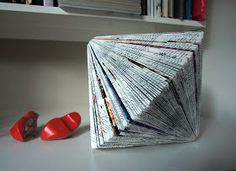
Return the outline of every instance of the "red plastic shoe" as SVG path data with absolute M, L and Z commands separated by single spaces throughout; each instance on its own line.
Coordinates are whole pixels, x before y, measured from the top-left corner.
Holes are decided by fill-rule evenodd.
M 51 119 L 51 120 L 47 122 L 47 123 L 43 129 L 40 136 L 42 140 L 49 140 L 62 139 L 67 137 L 71 135 L 80 124 L 81 122 L 81 118 L 80 114 L 76 112 L 72 112 L 72 113 L 67 114 L 62 117 L 58 118 Z
M 22 117 L 11 127 L 10 132 L 11 136 L 15 139 L 22 142 L 26 140 L 28 137 L 33 136 L 35 135 L 37 128 L 37 120 L 39 115 L 36 113 L 32 111 L 28 111 L 30 112 L 25 113 L 23 117 Z

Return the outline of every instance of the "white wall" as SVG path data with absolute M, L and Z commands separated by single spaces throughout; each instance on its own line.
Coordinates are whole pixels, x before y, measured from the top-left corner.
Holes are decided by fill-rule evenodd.
M 236 1 L 232 0 L 225 1 L 217 0 L 211 0 L 208 4 L 208 16 L 205 46 L 203 58 L 203 74 L 202 109 L 202 136 L 210 145 L 205 148 L 206 151 L 202 160 L 202 163 L 209 167 L 225 169 L 233 168 L 235 169 L 236 150 L 235 146 L 236 142 L 235 130 L 236 130 L 236 76 L 236 42 L 235 44 L 236 36 L 236 13 L 235 9 L 236 5 Z
M 235 96 L 236 98 L 236 90 L 235 92 L 236 84 L 236 53 L 235 55 L 236 45 L 235 41 L 236 39 L 236 35 L 235 31 L 236 25 L 236 18 L 235 11 L 236 1 L 231 0 L 225 1 L 216 0 L 214 1 L 210 1 L 208 5 L 209 12 L 208 13 L 208 19 L 206 33 L 206 39 L 204 52 L 203 77 L 203 95 L 202 100 L 203 110 L 205 115 L 219 119 L 219 122 L 224 122 L 224 118 L 228 117 L 233 119 L 229 121 L 236 122 L 235 117 L 236 113 L 235 109 L 236 103 Z
M 206 90 L 206 94 L 207 93 L 211 94 L 214 106 L 217 110 L 221 110 L 224 115 L 228 113 L 234 114 L 235 96 L 236 94 L 234 89 L 236 86 L 236 66 L 236 53 L 235 55 L 236 45 L 235 41 L 236 39 L 236 34 L 235 30 L 236 26 L 236 13 L 235 11 L 236 1 L 233 0 L 229 1 L 224 1 L 216 0 L 210 2 L 208 6 L 209 9 L 207 26 L 206 33 L 206 47 L 204 51 L 203 81 L 203 86 Z
M 87 77 L 86 44 L 80 43 L 40 41 L 18 40 L 1 40 L 0 43 L 1 52 L 0 63 L 0 98 L 0 134 L 8 134 L 9 126 L 15 122 L 25 111 L 34 110 L 40 114 L 39 125 L 43 124 L 50 118 L 63 115 L 67 112 L 76 111 L 80 112 L 83 116 L 84 125 L 88 124 L 88 102 Z M 44 116 L 48 116 L 45 119 Z

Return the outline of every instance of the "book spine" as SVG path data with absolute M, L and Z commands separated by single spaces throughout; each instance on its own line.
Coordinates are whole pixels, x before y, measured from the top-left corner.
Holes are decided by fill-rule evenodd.
M 54 0 L 43 0 L 43 5 L 45 6 L 49 6 L 53 7 L 54 5 Z
M 26 4 L 26 0 L 11 0 L 12 4 L 13 3 Z M 6 2 L 6 1 L 5 0 L 5 2 Z
M 13 3 L 13 0 L 0 0 L 0 2 L 6 2 Z
M 185 15 L 185 0 L 175 0 L 174 5 L 174 18 L 184 19 Z
M 162 4 L 161 0 L 156 0 L 156 7 L 157 13 L 157 17 L 161 17 L 162 10 L 162 6 L 161 2 Z
M 153 0 L 153 7 L 154 17 L 158 16 L 157 15 L 157 4 L 156 0 Z
M 151 0 L 147 0 L 147 15 L 150 16 L 151 16 Z
M 174 0 L 169 0 L 168 3 L 168 16 L 171 18 L 175 17 L 174 16 Z
M 153 9 L 154 4 L 154 0 L 151 0 L 151 7 L 150 5 L 151 11 L 151 16 L 154 16 L 154 7 Z
M 147 15 L 147 0 L 141 0 L 141 8 L 142 10 L 141 15 Z
M 57 0 L 52 1 L 54 2 L 54 7 L 58 7 L 58 0 Z
M 162 17 L 168 17 L 168 0 L 162 0 Z
M 192 0 L 192 18 L 193 20 L 204 21 L 206 20 L 206 8 L 207 4 L 206 0 Z
M 42 5 L 43 7 L 43 0 L 32 0 L 32 5 Z
M 191 10 L 192 4 L 192 0 L 186 0 L 186 6 L 185 19 L 187 19 L 191 20 L 192 19 Z
M 32 0 L 26 0 L 25 3 L 29 5 L 32 4 Z

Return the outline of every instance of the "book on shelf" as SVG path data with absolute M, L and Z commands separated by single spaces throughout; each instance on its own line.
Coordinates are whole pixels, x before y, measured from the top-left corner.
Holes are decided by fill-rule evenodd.
M 168 0 L 168 16 L 169 18 L 173 18 L 174 16 L 174 0 Z
M 168 1 L 170 0 L 162 0 L 162 17 L 168 17 L 168 7 L 169 9 L 168 4 L 169 6 Z
M 81 9 L 92 10 L 103 11 L 107 11 L 111 12 L 118 13 L 132 14 L 141 15 L 142 11 L 141 10 L 141 0 L 128 0 L 130 1 L 122 0 L 58 0 L 59 7 L 76 8 Z
M 126 17 L 131 17 L 138 18 L 142 15 L 145 16 L 149 16 L 155 18 L 160 17 L 182 19 L 194 20 L 201 21 L 206 21 L 206 0 L 156 0 L 99 0 L 0 0 L 0 2 L 7 2 L 27 4 L 37 5 L 52 6 L 58 6 L 69 12 L 78 13 L 98 15 L 114 15 Z
M 9 3 L 13 2 L 11 1 L 13 0 L 0 0 L 0 2 Z
M 147 5 L 148 3 L 147 7 L 148 6 L 147 10 L 148 10 L 147 14 L 148 16 L 157 17 L 161 17 L 162 13 L 161 8 L 162 10 L 161 3 L 162 5 L 161 0 L 147 0 Z
M 192 18 L 192 13 L 191 15 L 192 9 L 192 0 L 186 0 L 185 11 L 185 19 L 191 20 Z
M 156 0 L 156 8 L 155 6 L 156 11 L 156 15 L 157 17 L 161 17 L 161 11 L 162 13 L 161 8 L 161 0 Z
M 32 5 L 39 5 L 43 6 L 44 1 L 42 0 L 32 0 Z
M 96 37 L 89 42 L 87 48 L 88 61 L 89 89 L 90 122 L 91 144 L 92 148 L 115 148 L 150 145 L 170 143 L 176 143 L 187 142 L 195 140 L 199 136 L 200 114 L 199 105 L 200 101 L 201 83 L 201 73 L 202 59 L 201 55 L 203 32 L 178 32 L 175 33 L 132 34 L 128 35 L 100 36 Z
M 192 0 L 192 18 L 193 20 L 204 21 L 206 20 L 206 15 L 207 1 L 205 0 Z
M 147 15 L 147 0 L 141 0 L 141 14 L 143 15 Z
M 58 5 L 58 4 L 57 0 L 43 0 L 43 5 L 46 6 L 57 7 Z
M 43 5 L 46 6 L 52 6 L 53 8 L 54 4 L 54 0 L 43 0 Z
M 30 4 L 31 2 L 31 0 L 0 0 L 0 2 L 9 3 L 13 3 L 26 4 Z
M 153 0 L 147 0 L 147 16 L 152 16 L 151 11 L 151 1 Z
M 175 0 L 174 5 L 174 18 L 184 19 L 185 17 L 185 0 Z
M 200 0 L 147 0 L 148 11 L 147 14 L 148 16 L 159 17 L 171 18 L 182 19 L 194 20 L 201 21 L 205 21 L 206 19 L 206 0 L 198 1 Z M 152 6 L 152 4 L 154 7 L 154 12 Z M 157 7 L 159 3 L 159 8 L 157 8 Z

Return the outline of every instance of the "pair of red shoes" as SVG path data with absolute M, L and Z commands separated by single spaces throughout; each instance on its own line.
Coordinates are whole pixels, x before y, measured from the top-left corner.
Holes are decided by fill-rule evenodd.
M 48 121 L 46 125 L 44 127 L 42 131 L 40 136 L 42 140 L 49 140 L 62 139 L 67 137 L 71 135 L 80 124 L 81 122 L 81 118 L 80 114 L 76 112 L 72 112 L 65 115 L 59 118 L 54 118 Z M 39 115 L 36 113 L 32 111 L 26 113 L 24 113 L 26 114 L 22 117 L 11 127 L 10 132 L 11 136 L 15 139 L 19 141 L 25 141 L 28 137 L 33 136 L 36 134 L 37 128 L 37 120 Z

